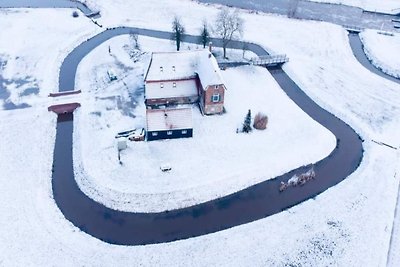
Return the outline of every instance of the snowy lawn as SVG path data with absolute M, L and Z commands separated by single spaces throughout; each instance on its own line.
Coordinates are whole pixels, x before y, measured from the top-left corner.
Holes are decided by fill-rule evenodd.
M 387 13 L 391 14 L 394 13 L 399 13 L 400 11 L 400 2 L 397 0 L 308 0 L 308 1 L 325 3 L 342 4 L 352 6 L 359 7 L 365 10 L 372 11 Z
M 263 45 L 272 53 L 287 54 L 290 60 L 284 67 L 290 76 L 299 84 L 301 88 L 321 105 L 354 127 L 363 137 L 389 143 L 395 146 L 400 145 L 400 137 L 397 132 L 400 121 L 400 104 L 399 85 L 372 74 L 357 62 L 348 43 L 347 32 L 341 27 L 327 23 L 313 21 L 291 20 L 280 16 L 260 15 L 253 14 L 248 11 L 241 10 L 240 14 L 245 20 L 243 39 Z M 220 6 L 207 5 L 198 5 L 190 1 L 170 1 L 163 3 L 154 0 L 135 2 L 133 8 L 127 8 L 128 2 L 120 0 L 113 1 L 112 6 L 108 1 L 100 0 L 94 4 L 103 14 L 99 20 L 101 24 L 112 26 L 132 26 L 170 31 L 172 20 L 175 14 L 180 17 L 188 34 L 198 34 L 202 21 L 206 16 L 211 26 Z M 149 12 L 153 15 L 149 18 L 140 15 L 144 12 Z
M 267 70 L 251 66 L 229 69 L 222 72 L 227 88 L 225 100 L 226 114 L 213 116 L 202 116 L 197 106 L 193 107 L 194 138 L 147 142 L 130 142 L 128 150 L 121 152 L 122 166 L 118 162 L 114 136 L 118 132 L 127 129 L 145 127 L 145 112 L 143 92 L 143 75 L 147 69 L 149 54 L 144 55 L 135 63 L 128 57 L 129 38 L 124 36 L 103 44 L 86 57 L 79 67 L 77 87 L 85 91 L 81 94 L 85 97 L 76 125 L 76 136 L 79 141 L 75 146 L 76 163 L 82 161 L 76 167 L 77 178 L 81 187 L 87 194 L 105 205 L 118 209 L 143 212 L 169 210 L 192 205 L 229 194 L 254 184 L 274 177 L 297 167 L 318 161 L 328 155 L 336 145 L 336 139 L 329 131 L 315 122 L 291 101 L 275 82 Z M 250 134 L 236 133 L 236 129 L 241 127 L 248 109 L 252 110 L 254 116 L 258 111 L 267 114 L 269 118 L 268 128 L 264 131 L 255 130 Z M 173 51 L 172 42 L 140 37 L 142 51 Z M 123 75 L 122 69 L 128 70 L 124 81 L 110 84 L 100 80 L 97 76 L 105 74 L 106 69 L 114 69 L 118 75 Z M 173 169 L 167 173 L 162 172 L 159 167 L 165 163 L 169 163 Z M 112 57 L 105 52 L 112 46 Z M 122 62 L 128 64 L 122 68 Z
M 364 50 L 367 56 L 372 62 L 376 66 L 388 74 L 400 78 L 400 34 L 394 33 L 393 32 L 393 36 L 380 34 L 374 30 L 364 30 L 360 35 L 362 41 L 364 46 Z
M 48 9 L 0 9 L 0 24 L 2 27 L 0 42 L 0 82 L 2 79 L 4 88 L 0 88 L 0 109 L 9 109 L 34 105 L 38 101 L 42 101 L 51 92 L 58 91 L 58 71 L 65 56 L 78 44 L 90 36 L 100 31 L 95 25 L 82 15 L 77 18 L 72 18 L 72 10 L 66 9 L 59 9 L 48 12 Z
M 133 247 L 115 246 L 104 243 L 81 232 L 66 221 L 52 199 L 51 186 L 51 168 L 55 129 L 55 116 L 42 109 L 30 108 L 25 110 L 0 112 L 0 148 L 1 152 L 0 197 L 0 265 L 9 266 L 122 266 L 126 265 L 221 266 L 245 265 L 260 266 L 385 266 L 399 179 L 398 170 L 399 155 L 393 150 L 370 142 L 372 138 L 386 136 L 392 145 L 398 145 L 399 113 L 399 86 L 374 76 L 360 66 L 352 54 L 344 31 L 337 27 L 322 23 L 295 21 L 269 16 L 243 14 L 246 20 L 246 39 L 263 44 L 277 51 L 288 54 L 291 60 L 285 67 L 305 91 L 331 112 L 344 119 L 359 131 L 366 140 L 364 144 L 365 152 L 360 168 L 343 182 L 317 197 L 277 215 L 210 235 L 166 244 Z M 103 20 L 113 21 L 113 25 L 126 24 L 158 29 L 169 30 L 173 12 L 177 12 L 188 22 L 187 31 L 197 33 L 202 17 L 211 16 L 217 12 L 213 8 L 201 6 L 185 1 L 119 1 L 98 1 L 102 6 Z M 38 31 L 48 23 L 42 19 L 40 25 L 35 24 L 30 14 L 20 14 L 15 19 L 31 27 L 21 27 L 21 34 L 33 28 Z M 0 36 L 2 41 L 9 36 L 4 26 Z M 43 56 L 42 50 L 31 50 L 36 58 Z M 44 38 L 53 33 L 49 30 L 38 35 Z M 6 54 L 12 54 L 11 44 L 6 50 L 0 50 Z M 1 19 L 1 25 L 8 25 L 8 20 Z M 62 11 L 46 10 L 46 14 Z M 70 34 L 65 40 L 74 39 Z
M 56 116 L 41 109 L 29 109 L 11 112 L 5 111 L 0 112 L 0 131 L 2 135 L 0 142 L 2 162 L 0 180 L 1 185 L 0 204 L 0 226 L 0 262 L 2 266 L 119 266 L 134 265 L 153 266 L 157 265 L 190 266 L 208 266 L 212 265 L 225 266 L 286 266 L 290 265 L 313 266 L 384 266 L 388 244 L 386 236 L 390 234 L 390 221 L 382 219 L 392 217 L 394 203 L 389 196 L 395 194 L 398 181 L 392 175 L 397 171 L 394 167 L 399 158 L 392 150 L 370 143 L 366 144 L 366 154 L 359 170 L 337 186 L 316 198 L 282 213 L 251 223 L 213 234 L 181 241 L 163 244 L 132 247 L 109 245 L 81 232 L 67 221 L 53 202 L 51 188 L 51 175 L 52 153 L 54 147 L 55 123 Z M 27 131 L 31 133 L 30 138 L 26 138 Z

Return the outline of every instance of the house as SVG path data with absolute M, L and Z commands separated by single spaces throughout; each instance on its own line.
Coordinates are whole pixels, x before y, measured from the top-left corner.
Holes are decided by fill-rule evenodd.
M 156 114 L 162 114 L 163 112 L 168 115 L 171 111 L 184 113 L 178 106 L 198 104 L 203 115 L 221 114 L 224 110 L 225 86 L 216 60 L 209 50 L 195 50 L 193 51 L 153 53 L 150 62 L 145 78 L 145 98 L 147 122 L 148 126 L 153 124 L 151 120 L 160 118 Z M 164 130 L 153 130 L 157 136 L 150 136 L 148 127 L 148 140 L 152 140 L 164 138 L 192 137 L 193 128 L 177 129 L 167 129 L 168 127 Z M 181 130 L 186 134 L 179 134 L 175 131 Z M 172 132 L 173 134 L 164 134 L 163 131 Z M 177 115 L 176 119 L 181 118 Z M 179 124 L 179 122 L 174 123 Z

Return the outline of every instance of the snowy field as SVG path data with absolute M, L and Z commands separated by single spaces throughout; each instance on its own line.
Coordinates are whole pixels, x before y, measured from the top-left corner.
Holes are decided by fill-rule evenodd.
M 372 62 L 376 66 L 387 74 L 400 78 L 400 53 L 395 51 L 400 51 L 400 34 L 393 34 L 393 36 L 380 34 L 374 30 L 364 30 L 360 35 L 362 41 L 364 46 L 364 50 L 367 56 Z
M 202 116 L 197 106 L 193 108 L 194 138 L 147 142 L 129 142 L 129 148 L 121 153 L 122 165 L 118 162 L 115 140 L 116 133 L 128 129 L 145 127 L 145 112 L 143 90 L 143 76 L 146 72 L 149 59 L 149 53 L 142 55 L 142 59 L 135 63 L 129 58 L 127 51 L 129 47 L 129 37 L 117 37 L 95 49 L 79 66 L 77 88 L 83 90 L 84 99 L 75 129 L 78 142 L 75 147 L 76 163 L 81 162 L 75 169 L 80 186 L 86 194 L 109 207 L 131 211 L 150 212 L 168 210 L 189 206 L 232 193 L 257 183 L 277 176 L 297 167 L 315 162 L 329 155 L 336 145 L 336 137 L 314 121 L 292 102 L 280 88 L 267 70 L 250 66 L 230 69 L 221 72 L 227 87 L 225 98 L 226 114 L 214 116 Z M 240 128 L 248 109 L 252 110 L 254 116 L 258 111 L 268 115 L 269 119 L 268 129 L 264 131 L 255 130 L 250 134 L 237 134 L 235 129 Z M 174 45 L 169 41 L 140 37 L 139 41 L 143 52 L 148 51 L 174 51 Z M 127 72 L 127 77 L 117 83 L 109 83 L 106 74 L 107 69 L 112 69 L 122 77 Z M 166 163 L 172 166 L 172 170 L 167 173 L 161 171 L 160 166 Z M 112 47 L 112 56 L 108 56 L 107 48 Z M 228 57 L 232 55 L 233 51 L 228 51 Z
M 326 23 L 294 20 L 290 20 L 279 16 L 255 15 L 245 11 L 240 12 L 245 21 L 244 39 L 261 44 L 271 53 L 287 54 L 290 60 L 284 67 L 291 77 L 310 95 L 320 104 L 350 124 L 365 137 L 397 146 L 400 145 L 400 137 L 397 133 L 397 128 L 400 124 L 399 112 L 400 102 L 398 85 L 371 74 L 356 61 L 350 48 L 346 31 L 340 27 Z M 198 34 L 203 18 L 207 15 L 208 21 L 211 25 L 219 9 L 212 6 L 198 5 L 189 1 L 168 1 L 168 4 L 161 4 L 156 1 L 146 1 L 135 3 L 135 8 L 126 8 L 127 3 L 121 0 L 113 1 L 112 6 L 106 1 L 98 0 L 95 5 L 101 10 L 103 15 L 99 20 L 100 24 L 116 26 L 132 26 L 155 29 L 169 31 L 173 16 L 177 14 L 181 19 L 188 34 Z M 144 11 L 149 12 L 158 20 L 150 19 L 152 23 L 141 15 Z M 325 99 L 338 99 L 338 102 L 329 102 Z M 385 97 L 380 93 L 385 89 Z M 364 78 L 359 79 L 357 75 Z
M 274 216 L 217 233 L 187 240 L 164 244 L 133 247 L 115 246 L 104 243 L 81 232 L 65 220 L 53 201 L 50 183 L 53 145 L 55 130 L 55 115 L 46 111 L 32 108 L 15 112 L 4 111 L 0 113 L 1 120 L 0 131 L 3 137 L 0 142 L 2 148 L 11 143 L 15 144 L 12 149 L 3 150 L 1 154 L 9 162 L 20 162 L 20 167 L 2 165 L 0 207 L 1 240 L 0 245 L 1 254 L 0 259 L 1 266 L 110 266 L 139 265 L 208 266 L 212 265 L 227 266 L 286 266 L 290 265 L 313 266 L 384 266 L 388 243 L 386 238 L 390 233 L 390 220 L 383 219 L 392 217 L 393 202 L 388 200 L 388 195 L 393 195 L 398 181 L 393 176 L 395 162 L 399 160 L 395 153 L 386 148 L 369 143 L 366 148 L 365 157 L 360 169 L 343 182 L 315 199 Z M 26 134 L 33 126 L 36 130 L 27 139 Z M 42 155 L 40 164 L 31 164 L 37 161 L 38 155 Z M 21 131 L 8 131 L 14 127 L 18 127 Z M 26 147 L 30 148 L 28 153 L 21 153 Z M 33 147 L 32 140 L 38 141 Z
M 72 10 L 60 9 L 49 12 L 45 9 L 32 11 L 28 9 L 19 9 L 15 10 L 7 9 L 0 9 L 0 25 L 2 25 L 2 37 L 0 41 L 0 80 L 4 80 L 3 84 L 4 88 L 0 89 L 0 108 L 8 109 L 24 107 L 35 105 L 37 101 L 42 101 L 51 92 L 58 91 L 58 71 L 62 61 L 65 57 L 74 47 L 87 38 L 99 31 L 95 25 L 82 15 L 77 18 L 72 17 Z
M 400 2 L 397 0 L 308 0 L 308 1 L 325 3 L 342 4 L 352 6 L 359 7 L 365 10 L 372 11 L 387 13 L 391 14 L 400 12 Z
M 352 55 L 345 32 L 340 28 L 325 23 L 294 21 L 272 16 L 243 14 L 247 24 L 244 38 L 264 45 L 272 50 L 288 54 L 291 60 L 285 68 L 301 87 L 320 104 L 346 121 L 360 133 L 365 140 L 364 144 L 365 152 L 360 168 L 346 180 L 317 197 L 274 216 L 213 234 L 172 243 L 133 247 L 115 246 L 104 243 L 81 232 L 66 221 L 52 199 L 51 186 L 51 169 L 56 117 L 39 106 L 23 110 L 0 112 L 0 133 L 1 163 L 0 226 L 0 265 L 9 266 L 113 266 L 117 265 L 232 266 L 385 266 L 399 181 L 398 170 L 399 154 L 394 150 L 374 144 L 370 140 L 384 141 L 399 147 L 399 86 L 375 76 L 363 69 Z M 216 15 L 216 10 L 185 1 L 155 1 L 129 2 L 121 1 L 97 1 L 102 10 L 102 23 L 111 26 L 126 24 L 164 30 L 170 30 L 171 13 L 177 12 L 187 23 L 187 32 L 196 33 L 203 17 Z M 43 32 L 42 28 L 52 24 L 47 20 L 37 20 L 36 10 L 23 14 L 16 14 L 16 19 L 33 27 L 22 27 L 21 32 L 32 30 L 37 31 L 37 36 L 49 36 L 51 30 Z M 35 59 L 28 62 L 32 66 L 41 60 L 42 50 L 31 50 Z M 78 40 L 82 31 L 77 32 L 56 40 Z M 3 41 L 10 34 L 4 26 L 0 36 Z M 62 11 L 46 10 L 46 16 L 55 15 Z M 14 46 L 10 45 L 2 53 L 11 54 Z M 1 25 L 7 25 L 10 18 L 1 20 Z M 58 71 L 47 70 L 56 76 Z M 150 13 L 154 16 L 142 16 Z

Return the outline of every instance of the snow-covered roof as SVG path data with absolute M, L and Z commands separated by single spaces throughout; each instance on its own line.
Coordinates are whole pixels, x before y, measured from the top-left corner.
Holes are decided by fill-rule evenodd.
M 186 79 L 198 75 L 203 87 L 205 88 L 210 85 L 224 84 L 216 59 L 208 50 L 204 49 L 202 50 L 198 50 L 175 52 L 167 52 L 153 53 L 151 61 L 145 78 L 146 82 L 153 81 L 162 81 Z
M 160 81 L 173 80 L 186 79 L 191 77 L 195 77 L 194 67 L 195 65 L 194 57 L 194 53 L 190 51 L 184 52 L 153 52 L 147 75 L 146 76 L 146 81 Z
M 173 97 L 181 97 L 196 96 L 198 95 L 196 81 L 194 78 L 189 80 L 172 81 L 166 82 L 150 82 L 146 83 L 146 99 L 170 98 Z
M 163 109 L 147 109 L 146 111 L 147 127 L 147 131 L 162 131 L 184 129 L 190 129 L 193 127 L 192 122 L 192 108 L 189 106 L 183 106 L 183 107 Z
M 195 71 L 198 75 L 201 83 L 205 90 L 207 86 L 224 84 L 217 61 L 213 55 L 207 50 L 203 50 L 198 54 L 199 62 L 198 60 L 199 63 L 196 68 Z

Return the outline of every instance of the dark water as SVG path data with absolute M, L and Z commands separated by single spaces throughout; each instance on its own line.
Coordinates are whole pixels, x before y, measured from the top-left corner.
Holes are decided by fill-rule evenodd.
M 159 213 L 131 213 L 112 210 L 92 200 L 81 192 L 74 179 L 72 151 L 73 114 L 58 115 L 56 143 L 54 157 L 52 187 L 55 201 L 67 219 L 86 233 L 109 243 L 125 245 L 135 245 L 165 242 L 192 237 L 214 232 L 269 216 L 277 213 L 315 196 L 343 180 L 355 170 L 361 161 L 363 151 L 361 139 L 348 125 L 321 108 L 305 95 L 295 83 L 279 68 L 269 70 L 285 92 L 306 112 L 314 119 L 334 133 L 337 139 L 337 147 L 328 157 L 315 164 L 316 179 L 301 187 L 289 188 L 281 194 L 278 189 L 281 181 L 286 181 L 294 174 L 298 174 L 308 170 L 309 166 L 304 166 L 271 180 L 266 181 L 225 197 L 187 208 Z M 388 21 L 392 16 L 380 17 L 376 15 L 366 18 L 360 9 L 335 5 L 324 5 L 300 1 L 292 16 L 298 18 L 330 21 L 341 25 L 346 24 L 375 28 L 381 27 L 382 21 L 392 27 Z M 132 31 L 149 36 L 166 39 L 170 38 L 170 33 L 130 28 L 119 28 L 102 33 L 79 46 L 65 59 L 60 72 L 60 91 L 74 90 L 76 68 L 81 59 L 94 48 L 109 38 Z M 287 0 L 277 1 L 201 0 L 201 2 L 213 2 L 286 15 L 293 9 L 292 1 Z M 85 14 L 93 12 L 81 3 L 64 0 L 4 0 L 0 2 L 0 7 L 51 7 L 80 8 Z M 256 44 L 248 44 L 249 50 L 259 55 L 264 55 L 268 52 Z M 240 42 L 233 42 L 229 47 L 242 49 L 244 43 Z M 185 42 L 196 42 L 197 36 L 187 36 Z M 222 41 L 214 39 L 214 45 L 220 46 Z
M 128 27 L 120 27 L 118 28 L 108 29 L 83 43 L 73 50 L 65 59 L 61 67 L 59 78 L 59 91 L 69 91 L 74 90 L 75 84 L 76 69 L 81 60 L 92 50 L 99 45 L 113 37 L 125 34 L 134 33 L 151 37 L 166 39 L 171 39 L 171 33 L 159 31 Z M 259 55 L 267 55 L 268 53 L 261 47 L 252 43 L 246 44 L 248 49 Z M 183 42 L 196 43 L 198 42 L 198 36 L 185 35 Z M 229 48 L 233 48 L 242 49 L 244 44 L 243 42 L 237 41 L 233 41 L 229 44 Z M 222 41 L 215 38 L 210 38 L 214 46 L 222 46 Z
M 220 0 L 199 0 L 199 2 L 204 3 L 219 4 L 268 13 L 278 14 L 294 18 L 329 22 L 341 25 L 358 26 L 356 27 L 393 31 L 399 31 L 394 28 L 394 24 L 392 21 L 396 16 L 387 14 L 372 12 L 364 12 L 361 8 L 350 6 L 336 4 L 320 3 L 303 0 Z
M 383 72 L 379 69 L 373 65 L 366 55 L 364 51 L 362 42 L 359 36 L 359 34 L 355 33 L 349 33 L 349 37 L 350 43 L 353 53 L 358 61 L 366 68 L 375 74 L 380 76 L 384 78 L 400 84 L 400 79 L 389 75 Z
M 3 8 L 77 8 L 81 10 L 84 14 L 89 14 L 93 12 L 93 11 L 84 4 L 77 1 L 63 0 L 0 0 L 0 7 Z
M 280 182 L 286 181 L 294 175 L 305 172 L 311 166 L 304 166 L 289 172 L 272 180 L 266 181 L 225 197 L 183 209 L 157 213 L 138 213 L 122 212 L 110 209 L 94 201 L 81 192 L 74 178 L 72 152 L 73 114 L 59 115 L 58 119 L 56 143 L 54 157 L 52 185 L 55 201 L 66 218 L 83 231 L 108 243 L 123 245 L 138 245 L 173 241 L 211 233 L 256 220 L 278 213 L 301 202 L 314 197 L 347 177 L 359 166 L 363 155 L 362 141 L 352 128 L 317 105 L 279 68 L 269 69 L 273 76 L 290 98 L 314 119 L 334 133 L 337 139 L 337 146 L 328 157 L 315 164 L 316 179 L 303 186 L 290 188 L 280 194 L 279 190 Z M 73 50 L 63 63 L 60 72 L 60 90 L 73 90 L 77 66 L 81 59 L 94 48 L 109 38 L 134 31 L 140 34 L 167 39 L 171 36 L 166 32 L 127 28 L 118 28 L 101 33 Z M 249 50 L 259 55 L 269 54 L 261 47 L 254 44 L 248 44 Z M 186 36 L 185 42 L 196 42 L 196 36 Z M 240 42 L 232 42 L 231 47 L 241 48 L 244 44 Z M 221 45 L 221 41 L 214 38 L 213 43 L 217 46 Z

